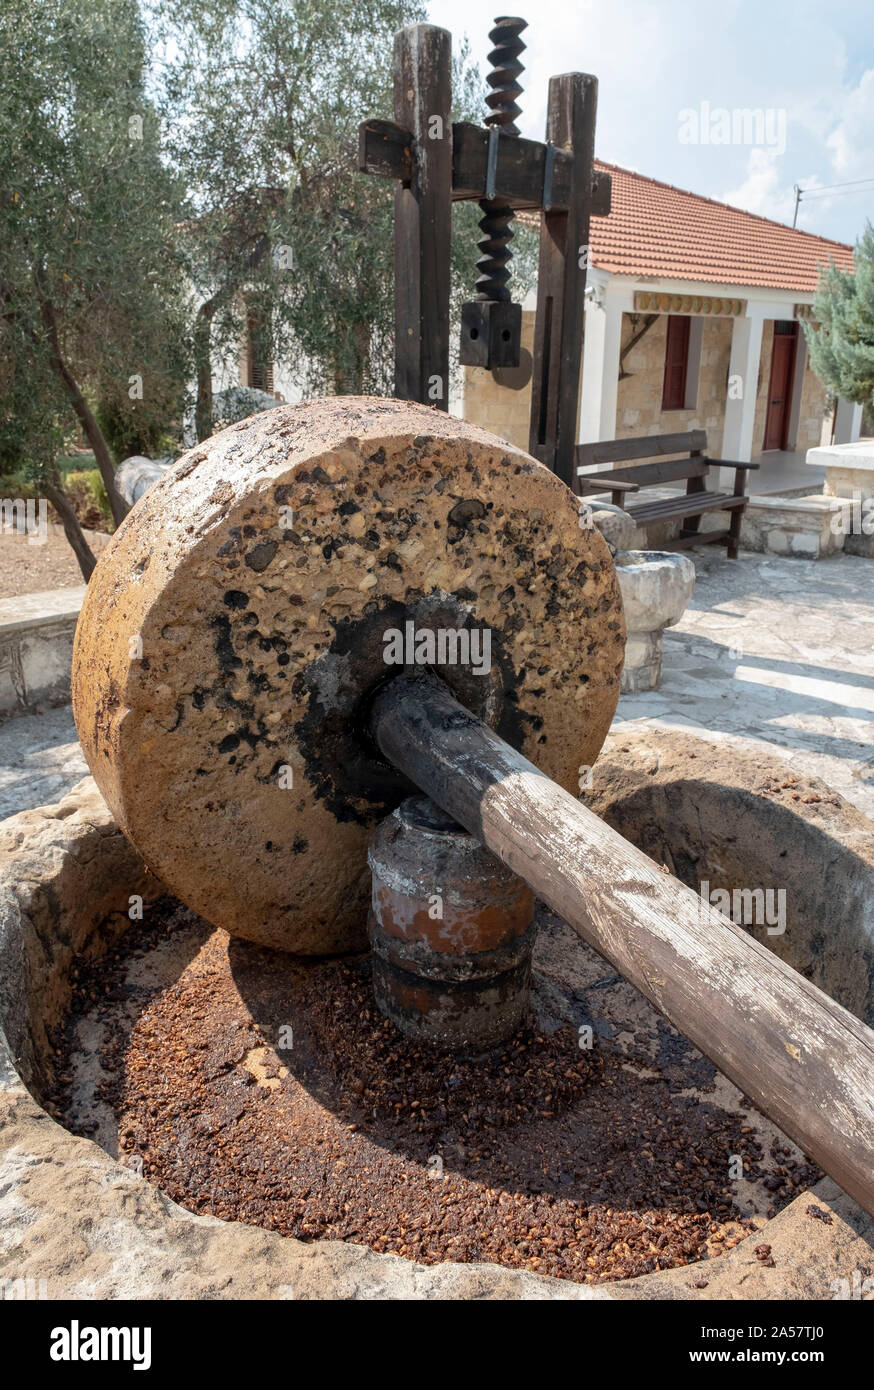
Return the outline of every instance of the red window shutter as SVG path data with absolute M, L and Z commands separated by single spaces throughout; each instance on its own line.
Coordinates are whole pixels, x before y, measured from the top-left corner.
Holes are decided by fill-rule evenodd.
M 687 316 L 668 316 L 667 328 L 664 381 L 663 386 L 662 409 L 667 410 L 681 409 L 685 407 L 691 319 Z

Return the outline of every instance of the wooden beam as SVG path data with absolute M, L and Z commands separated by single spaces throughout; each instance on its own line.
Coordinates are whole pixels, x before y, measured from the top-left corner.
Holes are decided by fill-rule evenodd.
M 359 171 L 373 175 L 394 178 L 407 184 L 411 183 L 413 176 L 413 138 L 410 132 L 398 123 L 374 119 L 361 123 L 359 127 L 359 140 L 358 163 Z
M 540 209 L 543 205 L 544 181 L 547 147 L 544 143 L 516 137 L 499 142 L 494 196 L 519 209 Z M 453 200 L 478 199 L 485 197 L 489 138 L 488 130 L 468 123 L 457 123 L 453 128 Z M 575 156 L 569 150 L 555 149 L 550 200 L 553 209 L 564 212 L 569 209 Z M 592 171 L 592 215 L 606 216 L 610 212 L 611 182 L 609 174 Z
M 394 112 L 396 125 L 412 135 L 412 165 L 409 182 L 399 185 L 395 194 L 395 396 L 448 409 L 451 181 L 452 177 L 451 94 L 451 35 L 444 29 L 420 23 L 403 29 L 396 35 L 394 54 Z M 397 152 L 397 142 L 386 141 L 383 153 Z
M 650 330 L 661 316 L 657 314 L 649 314 L 644 317 L 643 324 L 633 333 L 631 337 L 621 349 L 619 361 L 619 374 L 618 378 L 620 381 L 628 378 L 633 374 L 625 371 L 624 364 L 626 358 L 637 344 Z
M 687 458 L 683 459 L 669 460 L 638 464 L 628 468 L 622 467 L 595 473 L 581 470 L 580 477 L 590 480 L 607 478 L 634 481 L 642 487 L 650 487 L 694 477 L 707 477 L 710 464 L 701 458 Z
M 620 460 L 643 459 L 699 451 L 707 447 L 706 431 L 698 429 L 679 433 L 610 440 L 578 445 L 576 451 L 578 464 L 583 467 Z
M 486 845 L 660 1010 L 852 1197 L 874 1215 L 874 1032 L 628 842 L 537 769 L 459 703 L 438 677 L 427 673 L 396 677 L 374 702 L 372 731 L 381 752 L 444 810 Z
M 546 144 L 515 137 L 500 143 L 496 172 L 495 195 L 518 210 L 539 210 L 543 204 Z M 390 177 L 409 184 L 413 175 L 413 138 L 410 132 L 397 123 L 373 119 L 362 123 L 359 128 L 359 171 L 377 176 Z M 453 127 L 453 201 L 478 201 L 486 196 L 489 137 L 488 130 L 468 123 L 455 123 Z M 558 211 L 567 211 L 573 158 L 569 151 L 555 150 L 550 205 Z M 593 216 L 606 216 L 610 213 L 612 181 L 608 172 L 593 170 L 591 212 Z
M 529 451 L 557 473 L 569 487 L 574 483 L 584 319 L 586 272 L 592 204 L 592 179 L 597 91 L 597 79 L 589 74 L 571 73 L 550 79 L 546 139 L 559 148 L 572 152 L 573 158 L 567 210 L 552 209 L 543 213 L 541 224 L 540 251 L 529 442 Z
M 584 476 L 578 479 L 577 487 L 580 495 L 610 491 L 620 494 L 639 491 L 639 484 L 630 480 L 618 480 L 611 471 L 597 474 Z

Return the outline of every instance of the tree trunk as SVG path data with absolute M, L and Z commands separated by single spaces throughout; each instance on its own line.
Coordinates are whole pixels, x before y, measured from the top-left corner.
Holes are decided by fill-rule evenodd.
M 47 498 L 61 519 L 66 536 L 75 554 L 85 581 L 88 582 L 96 564 L 96 559 L 90 548 L 72 505 L 59 480 L 50 481 L 42 479 L 41 486 Z
M 227 294 L 227 290 L 220 290 L 200 306 L 194 328 L 196 375 L 195 429 L 198 443 L 209 436 L 212 430 L 212 408 L 213 404 L 211 354 L 211 324 L 218 307 Z
M 370 326 L 365 323 L 355 323 L 350 329 L 346 345 L 348 355 L 339 359 L 335 358 L 332 369 L 335 394 L 340 395 L 350 394 L 357 395 L 364 394 L 364 387 L 370 355 Z
M 116 489 L 114 479 L 114 468 L 108 446 L 89 406 L 69 367 L 63 358 L 54 307 L 48 300 L 42 300 L 40 305 L 42 319 L 48 338 L 52 368 L 60 378 L 70 397 L 72 405 L 84 433 L 94 453 L 96 463 L 106 488 L 113 519 L 117 527 L 123 520 L 129 508 Z

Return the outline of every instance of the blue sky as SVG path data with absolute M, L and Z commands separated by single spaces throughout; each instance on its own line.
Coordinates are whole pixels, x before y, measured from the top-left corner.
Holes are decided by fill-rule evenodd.
M 521 14 L 527 19 L 522 134 L 540 140 L 544 136 L 546 91 L 549 75 L 576 69 L 599 76 L 597 153 L 601 158 L 791 225 L 797 184 L 812 191 L 852 180 L 870 180 L 859 188 L 835 189 L 801 201 L 798 227 L 842 241 L 854 242 L 868 218 L 874 223 L 874 3 L 870 0 L 544 0 L 501 11 L 494 0 L 430 0 L 429 20 L 470 38 L 472 55 L 487 71 L 488 31 L 496 13 Z M 759 110 L 765 119 L 759 129 L 744 130 L 741 117 L 732 113 Z

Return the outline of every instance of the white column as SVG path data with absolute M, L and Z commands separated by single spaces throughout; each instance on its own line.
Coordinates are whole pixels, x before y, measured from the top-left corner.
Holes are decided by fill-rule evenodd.
M 584 341 L 581 379 L 578 442 L 584 443 L 595 442 L 600 439 L 600 417 L 604 367 L 604 346 L 606 326 L 606 312 L 590 298 L 586 298 L 585 305 Z
M 585 443 L 615 438 L 619 365 L 624 295 L 606 289 L 586 300 L 584 346 L 582 370 L 579 442 Z
M 837 402 L 833 440 L 834 444 L 853 443 L 860 439 L 862 413 L 862 405 L 850 402 L 840 397 Z
M 733 320 L 729 378 L 721 454 L 726 459 L 743 462 L 751 459 L 755 418 L 758 377 L 764 318 L 757 314 L 753 316 L 738 317 Z M 723 491 L 733 486 L 734 470 L 722 468 L 718 485 Z

